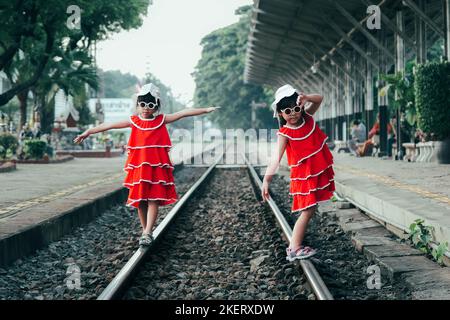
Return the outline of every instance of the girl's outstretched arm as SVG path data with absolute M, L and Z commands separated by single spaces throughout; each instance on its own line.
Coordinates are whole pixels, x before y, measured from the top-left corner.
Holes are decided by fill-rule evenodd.
M 194 116 L 203 114 L 215 111 L 215 110 L 221 108 L 219 107 L 209 107 L 207 108 L 188 108 L 172 114 L 167 114 L 165 117 L 165 123 L 170 123 L 178 120 L 185 117 Z
M 73 141 L 78 144 L 83 142 L 89 135 L 97 133 L 106 131 L 112 129 L 119 129 L 123 128 L 130 127 L 131 124 L 129 119 L 113 123 L 103 123 L 95 127 L 88 129 L 81 134 L 76 137 Z
M 279 135 L 278 137 L 278 141 L 276 150 L 266 171 L 263 182 L 262 193 L 263 202 L 269 197 L 269 185 L 271 181 L 279 166 L 279 164 L 285 151 L 288 139 L 286 137 Z
M 308 114 L 312 115 L 317 111 L 321 104 L 323 99 L 323 96 L 318 94 L 311 94 L 307 95 L 303 93 L 301 93 L 297 99 L 297 105 L 304 107 L 304 106 L 307 102 L 311 102 L 310 103 L 306 108 L 305 106 L 305 110 Z

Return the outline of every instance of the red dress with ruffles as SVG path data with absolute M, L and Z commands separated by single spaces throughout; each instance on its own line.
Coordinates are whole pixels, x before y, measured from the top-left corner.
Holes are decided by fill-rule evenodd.
M 130 117 L 131 125 L 131 134 L 128 142 L 127 149 L 128 158 L 125 164 L 124 170 L 127 174 L 123 185 L 129 189 L 129 195 L 126 205 L 138 208 L 140 201 L 146 201 L 151 200 L 158 201 L 159 205 L 167 205 L 176 201 L 178 197 L 176 193 L 173 175 L 173 166 L 169 156 L 169 151 L 171 147 L 171 141 L 164 121 L 165 115 L 159 115 L 152 119 L 144 119 L 139 116 L 134 115 Z
M 328 138 L 324 132 L 317 126 L 312 116 L 305 112 L 302 112 L 302 124 L 297 127 L 284 126 L 276 133 L 288 138 L 286 149 L 288 164 L 291 170 L 290 181 L 290 194 L 293 198 L 292 207 L 291 212 L 302 211 L 319 203 L 330 199 L 333 195 L 335 188 L 334 182 L 333 157 L 326 143 Z

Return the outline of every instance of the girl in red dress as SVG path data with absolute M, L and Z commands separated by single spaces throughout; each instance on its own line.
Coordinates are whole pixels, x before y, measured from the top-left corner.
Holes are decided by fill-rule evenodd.
M 216 107 L 187 109 L 171 114 L 157 114 L 161 107 L 159 88 L 150 83 L 143 86 L 137 96 L 137 115 L 132 115 L 128 119 L 118 122 L 109 124 L 105 123 L 87 130 L 74 139 L 74 143 L 80 143 L 90 135 L 112 129 L 131 127 L 131 133 L 127 147 L 128 158 L 123 169 L 127 174 L 123 185 L 129 189 L 129 194 L 126 205 L 137 208 L 143 232 L 139 241 L 139 245 L 149 245 L 153 239 L 151 233 L 157 217 L 158 207 L 173 203 L 178 199 L 173 176 L 173 166 L 169 155 L 169 151 L 172 145 L 166 126 L 167 124 L 189 116 L 195 116 L 214 111 Z
M 291 212 L 300 215 L 294 226 L 291 242 L 287 250 L 287 259 L 290 261 L 307 258 L 315 254 L 316 250 L 302 244 L 308 223 L 316 209 L 317 203 L 329 200 L 333 195 L 335 188 L 334 184 L 333 157 L 326 144 L 328 138 L 315 123 L 313 116 L 322 102 L 322 96 L 316 94 L 306 95 L 298 92 L 290 85 L 285 85 L 277 90 L 274 105 L 274 116 L 278 115 L 280 126 L 278 133 L 278 147 L 273 161 L 268 167 L 264 178 L 262 194 L 264 200 L 269 197 L 269 185 L 283 155 L 286 150 L 288 164 L 291 170 L 290 179 L 290 194 L 293 198 Z M 306 102 L 310 102 L 309 106 L 305 107 Z

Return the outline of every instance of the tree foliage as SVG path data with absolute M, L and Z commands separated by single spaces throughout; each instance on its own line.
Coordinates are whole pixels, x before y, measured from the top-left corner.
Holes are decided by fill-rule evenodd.
M 139 79 L 134 75 L 127 73 L 123 73 L 118 70 L 110 70 L 106 71 L 100 70 L 98 72 L 101 83 L 100 88 L 101 97 L 106 98 L 129 98 L 133 96 L 136 92 L 136 86 L 139 82 Z
M 79 0 L 75 3 L 81 10 L 80 29 L 69 29 L 67 23 L 69 16 L 66 9 L 75 2 L 67 0 L 19 0 L 9 2 L 3 1 L 0 5 L 0 20 L 2 24 L 0 31 L 0 69 L 8 74 L 14 73 L 15 82 L 9 90 L 0 94 L 0 106 L 4 105 L 15 96 L 35 85 L 48 70 L 48 64 L 54 61 L 61 61 L 61 49 L 66 56 L 73 52 L 87 54 L 93 42 L 104 39 L 111 33 L 138 27 L 142 24 L 142 17 L 146 14 L 149 0 L 131 0 L 125 2 L 121 0 Z M 19 74 L 20 69 L 25 70 Z
M 271 96 L 269 96 L 262 86 L 253 84 L 245 84 L 243 80 L 247 41 L 249 33 L 251 6 L 245 6 L 236 10 L 236 14 L 240 16 L 239 22 L 213 32 L 204 37 L 201 42 L 203 48 L 201 58 L 193 74 L 196 84 L 196 90 L 194 96 L 194 101 L 196 105 L 204 107 L 211 105 L 222 106 L 220 111 L 209 114 L 210 119 L 222 128 L 251 128 L 251 101 L 264 102 L 270 105 Z M 256 111 L 256 127 L 267 128 L 276 127 L 276 122 L 272 117 L 269 107 Z

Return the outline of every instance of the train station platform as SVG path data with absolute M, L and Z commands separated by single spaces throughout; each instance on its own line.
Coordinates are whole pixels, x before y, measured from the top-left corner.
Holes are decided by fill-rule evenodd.
M 433 237 L 435 242 L 440 243 L 450 242 L 450 165 L 443 165 L 428 163 L 421 163 L 387 160 L 371 157 L 358 158 L 344 153 L 333 153 L 335 161 L 336 183 L 336 192 L 365 211 L 376 220 L 385 225 L 387 229 L 400 236 L 406 237 L 410 225 L 417 219 L 423 219 L 425 225 L 434 227 Z
M 69 232 L 74 228 L 90 221 L 108 208 L 120 203 L 125 203 L 129 191 L 121 185 L 125 176 L 123 169 L 126 158 L 125 154 L 119 157 L 105 158 L 76 158 L 70 162 L 50 164 L 19 164 L 17 170 L 0 174 L 0 182 L 2 189 L 0 196 L 0 268 L 58 239 Z M 192 159 L 190 152 L 178 152 L 182 145 L 175 145 L 171 151 L 172 162 L 176 168 L 186 161 Z M 196 148 L 200 153 L 209 147 L 205 145 L 202 149 Z

